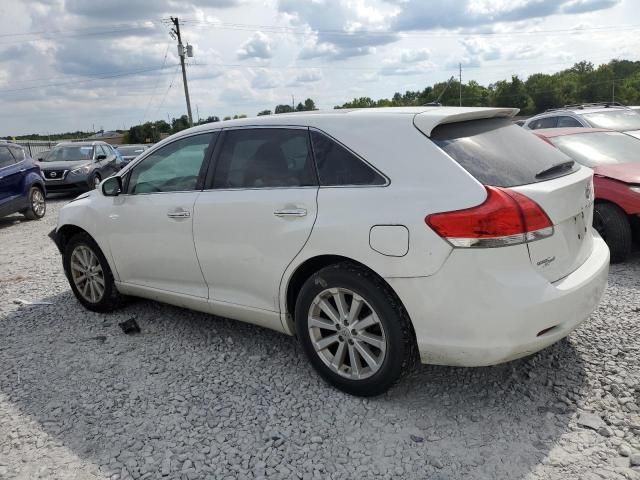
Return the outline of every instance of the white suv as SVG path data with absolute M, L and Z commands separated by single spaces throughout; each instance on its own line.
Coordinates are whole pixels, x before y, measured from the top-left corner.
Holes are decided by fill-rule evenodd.
M 625 132 L 640 139 L 640 113 L 635 109 L 616 103 L 603 103 L 597 103 L 570 105 L 556 109 L 551 109 L 528 119 L 524 124 L 524 128 L 534 130 L 552 128 L 571 128 L 576 127 L 601 128 Z
M 90 310 L 109 311 L 121 304 L 124 295 L 144 297 L 260 325 L 298 337 L 313 367 L 330 383 L 354 395 L 376 395 L 388 389 L 419 358 L 424 363 L 469 366 L 491 365 L 531 354 L 566 336 L 591 314 L 605 289 L 609 260 L 608 247 L 592 229 L 593 200 L 592 173 L 510 121 L 516 110 L 424 107 L 321 112 L 270 116 L 203 125 L 178 133 L 151 148 L 95 191 L 85 194 L 61 209 L 56 230 L 51 234 L 63 255 L 64 269 L 76 298 Z

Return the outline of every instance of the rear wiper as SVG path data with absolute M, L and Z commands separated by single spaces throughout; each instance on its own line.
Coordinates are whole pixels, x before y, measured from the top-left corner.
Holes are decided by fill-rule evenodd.
M 575 163 L 573 160 L 568 160 L 563 162 L 555 164 L 540 171 L 535 175 L 536 179 L 547 176 L 552 174 L 559 173 L 565 170 L 571 169 Z

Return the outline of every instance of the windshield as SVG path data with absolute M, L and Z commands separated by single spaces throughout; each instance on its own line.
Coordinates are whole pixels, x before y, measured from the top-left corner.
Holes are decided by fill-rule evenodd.
M 590 133 L 560 136 L 548 139 L 563 152 L 585 166 L 592 167 L 602 165 L 635 162 L 640 162 L 640 140 L 625 134 L 617 132 L 596 132 Z
M 128 147 L 118 147 L 118 151 L 124 156 L 136 156 L 145 151 L 145 147 L 136 146 L 130 147 L 132 146 Z
M 46 162 L 67 161 L 85 161 L 93 159 L 93 146 L 60 146 L 62 147 L 56 147 L 42 160 Z
M 583 114 L 583 116 L 589 123 L 592 127 L 599 128 L 603 128 L 621 131 L 640 130 L 640 114 L 634 110 L 628 109 L 615 110 L 603 111 L 595 113 L 591 113 Z

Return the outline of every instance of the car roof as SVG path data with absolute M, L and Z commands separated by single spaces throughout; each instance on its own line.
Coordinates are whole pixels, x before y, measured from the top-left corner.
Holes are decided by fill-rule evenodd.
M 55 145 L 55 147 L 62 146 L 89 146 L 102 145 L 106 145 L 107 143 L 103 141 L 83 141 L 79 142 L 60 142 Z
M 394 117 L 401 119 L 415 118 L 416 123 L 420 118 L 420 125 L 416 124 L 427 136 L 438 124 L 486 118 L 503 117 L 512 117 L 518 113 L 519 109 L 515 108 L 464 107 L 417 106 L 419 107 L 392 107 L 322 110 L 302 112 L 295 112 L 252 117 L 205 124 L 190 128 L 178 133 L 180 134 L 211 130 L 212 126 L 223 128 L 243 126 L 265 126 L 269 125 L 278 126 L 316 126 L 322 123 L 330 122 L 332 119 L 349 117 L 355 121 L 362 122 L 383 117 L 388 119 Z
M 534 134 L 548 138 L 571 135 L 592 133 L 599 132 L 614 132 L 619 133 L 614 130 L 598 128 L 569 127 L 563 128 L 552 128 L 531 130 Z

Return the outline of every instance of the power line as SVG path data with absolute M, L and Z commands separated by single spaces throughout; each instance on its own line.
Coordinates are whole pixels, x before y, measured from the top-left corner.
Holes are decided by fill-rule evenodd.
M 160 75 L 154 84 L 151 96 L 150 95 L 149 101 L 143 115 L 143 124 L 146 117 L 146 116 L 151 105 L 153 99 L 155 95 L 158 84 L 159 84 L 160 77 Z M 167 58 L 171 42 L 169 41 L 167 44 L 162 64 L 161 68 L 164 68 Z
M 121 72 L 103 75 L 81 80 L 52 83 L 18 88 L 0 90 L 0 95 L 6 93 L 11 93 L 42 88 L 46 88 L 58 86 L 63 86 L 84 83 L 97 80 L 116 78 L 141 74 L 155 71 L 164 70 L 172 67 L 175 65 L 166 65 L 161 67 L 155 67 L 137 70 L 135 71 Z

